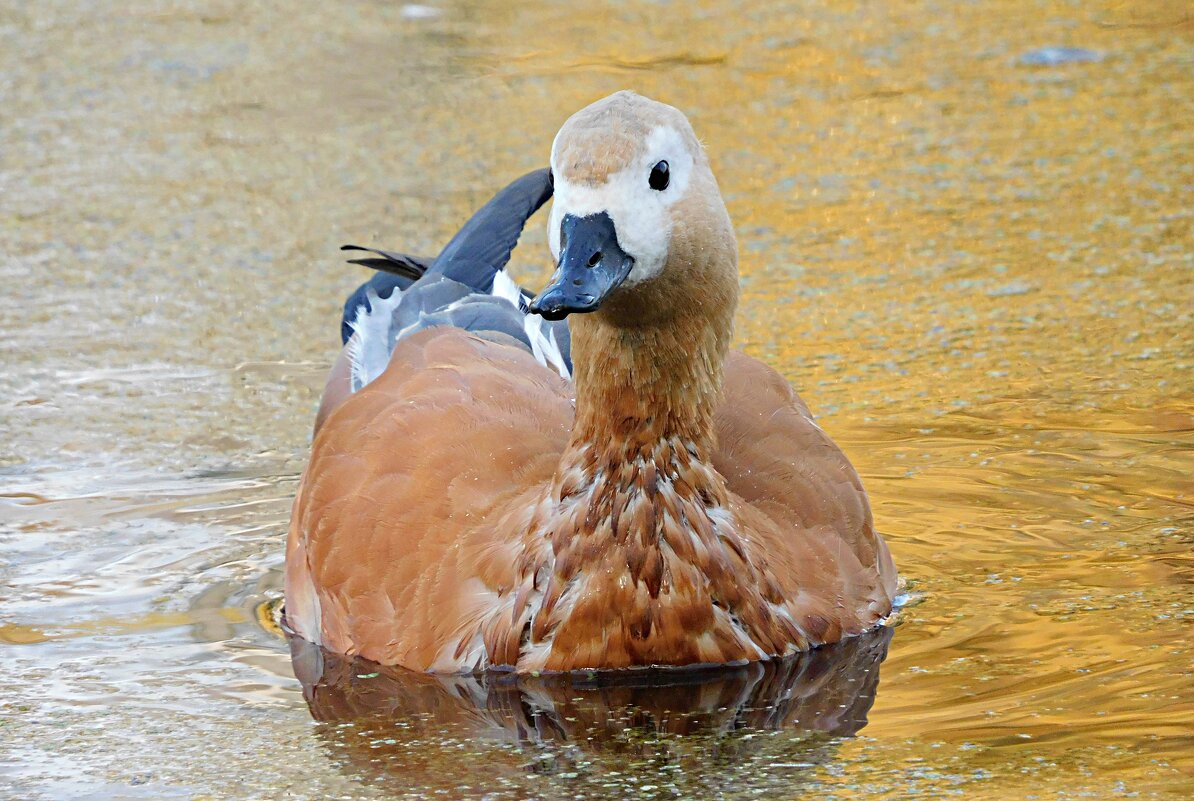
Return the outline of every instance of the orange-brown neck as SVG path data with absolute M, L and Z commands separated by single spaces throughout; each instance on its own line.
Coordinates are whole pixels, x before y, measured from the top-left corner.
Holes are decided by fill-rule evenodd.
M 596 313 L 574 316 L 570 321 L 577 409 L 569 445 L 563 454 L 552 495 L 558 501 L 609 482 L 617 494 L 642 481 L 650 488 L 655 472 L 669 479 L 685 464 L 709 465 L 714 447 L 714 414 L 721 395 L 724 367 L 738 296 L 737 253 L 732 228 L 716 191 L 694 195 L 682 213 L 710 221 L 702 226 L 678 226 L 670 238 L 668 263 L 660 276 L 614 291 Z M 702 496 L 722 494 L 721 480 L 709 469 L 712 486 L 690 487 Z
M 667 325 L 619 326 L 601 316 L 593 315 L 577 321 L 572 328 L 577 405 L 570 450 L 582 448 L 618 459 L 651 449 L 662 440 L 677 440 L 707 458 L 713 443 L 713 414 L 721 391 L 724 358 L 729 337 L 729 320 L 710 321 L 695 315 L 673 318 Z
M 595 314 L 573 324 L 573 352 L 577 385 L 577 412 L 571 441 L 562 458 L 548 502 L 541 506 L 531 526 L 550 541 L 550 555 L 542 562 L 529 561 L 522 572 L 535 577 L 538 591 L 523 648 L 523 664 L 536 669 L 563 670 L 594 666 L 619 667 L 660 663 L 681 664 L 755 659 L 780 652 L 794 636 L 774 617 L 771 605 L 781 600 L 774 582 L 747 555 L 747 546 L 738 532 L 725 479 L 710 464 L 714 447 L 713 417 L 720 392 L 733 304 L 715 309 L 706 306 L 700 315 L 676 315 L 664 325 L 620 326 Z
M 529 578 L 517 596 L 513 617 L 528 626 L 519 645 L 519 668 L 558 670 L 579 668 L 736 661 L 780 653 L 801 636 L 776 616 L 772 607 L 782 599 L 773 578 L 747 555 L 724 478 L 713 467 L 715 409 L 719 401 L 737 291 L 732 234 L 724 236 L 718 265 L 689 258 L 674 274 L 687 280 L 634 286 L 606 300 L 599 312 L 571 319 L 577 403 L 574 427 L 548 497 L 538 506 L 531 521 L 532 541 L 549 543 L 549 548 L 528 550 L 520 573 Z M 673 240 L 673 246 L 691 257 L 693 243 Z

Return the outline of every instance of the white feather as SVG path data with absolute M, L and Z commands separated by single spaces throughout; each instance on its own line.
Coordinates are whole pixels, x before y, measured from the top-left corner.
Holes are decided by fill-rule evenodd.
M 358 308 L 356 318 L 350 325 L 354 333 L 348 344 L 348 349 L 351 369 L 351 391 L 357 392 L 384 372 L 392 352 L 389 334 L 394 312 L 401 303 L 402 293 L 396 289 L 389 298 L 383 299 L 370 289 L 367 293 L 368 305 L 372 311 L 367 311 L 364 303 Z
M 524 315 L 523 326 L 531 345 L 533 355 L 539 363 L 557 371 L 564 378 L 570 378 L 567 366 L 553 332 L 549 327 L 545 333 L 542 318 L 528 312 L 525 306 L 520 287 L 503 271 L 499 271 L 494 278 L 492 295 L 506 300 L 515 306 Z
M 495 274 L 493 282 L 493 288 L 491 294 L 496 297 L 503 298 L 521 310 L 525 310 L 522 303 L 522 297 L 521 290 L 517 284 L 512 280 L 504 270 L 500 270 Z

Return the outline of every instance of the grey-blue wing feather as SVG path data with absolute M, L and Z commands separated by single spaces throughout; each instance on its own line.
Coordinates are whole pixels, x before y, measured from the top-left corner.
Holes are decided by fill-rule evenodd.
M 501 190 L 469 219 L 435 259 L 428 272 L 441 274 L 488 294 L 492 289 L 494 274 L 506 266 L 528 219 L 552 197 L 553 183 L 550 169 L 544 168 L 524 175 Z
M 434 261 L 378 249 L 347 246 L 342 249 L 367 251 L 377 256 L 352 260 L 358 264 L 383 271 L 358 288 L 345 304 L 341 335 L 346 343 L 357 331 L 354 370 L 364 384 L 385 365 L 397 339 L 431 326 L 450 325 L 481 335 L 501 339 L 510 338 L 571 373 L 570 337 L 566 321 L 527 320 L 527 301 L 531 295 L 504 278 L 499 292 L 495 290 L 495 277 L 507 265 L 527 220 L 552 196 L 551 172 L 544 168 L 523 176 L 501 190 L 469 219 Z

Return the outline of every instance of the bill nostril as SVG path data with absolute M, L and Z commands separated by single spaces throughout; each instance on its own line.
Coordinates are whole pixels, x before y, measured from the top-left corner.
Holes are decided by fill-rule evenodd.
M 590 269 L 598 265 L 602 258 L 602 253 L 600 250 L 593 253 L 588 260 L 587 265 Z

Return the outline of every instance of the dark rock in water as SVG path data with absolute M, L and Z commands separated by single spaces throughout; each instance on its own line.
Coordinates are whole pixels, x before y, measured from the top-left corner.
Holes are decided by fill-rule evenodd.
M 1030 66 L 1056 66 L 1074 63 L 1095 63 L 1103 60 L 1103 54 L 1089 49 L 1072 47 L 1043 47 L 1023 53 L 1018 60 L 1020 64 Z

